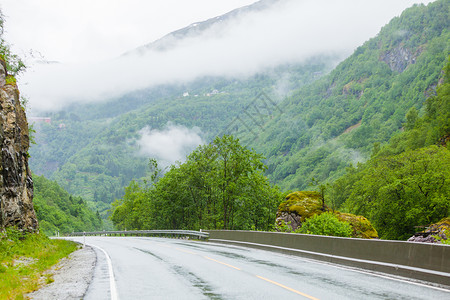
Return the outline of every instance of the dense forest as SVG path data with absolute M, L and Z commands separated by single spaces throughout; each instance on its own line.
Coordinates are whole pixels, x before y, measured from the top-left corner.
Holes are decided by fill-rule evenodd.
M 51 124 L 36 124 L 36 145 L 31 148 L 31 166 L 34 172 L 55 180 L 71 193 L 82 197 L 99 209 L 103 217 L 111 202 L 123 195 L 123 189 L 131 180 L 147 176 L 147 158 L 139 156 L 137 142 L 141 128 L 164 129 L 168 122 L 189 128 L 199 127 L 205 141 L 209 142 L 222 133 L 231 134 L 266 157 L 266 175 L 283 189 L 306 189 L 312 176 L 322 181 L 337 179 L 351 163 L 355 164 L 369 159 L 373 142 L 384 143 L 401 128 L 407 111 L 414 106 L 422 114 L 425 99 L 435 88 L 449 52 L 449 19 L 446 1 L 437 1 L 426 6 L 418 5 L 406 10 L 383 28 L 378 35 L 364 44 L 326 76 L 337 58 L 316 58 L 303 65 L 282 66 L 247 79 L 203 78 L 189 84 L 166 86 L 140 91 L 100 104 L 76 105 L 62 112 L 49 114 L 52 120 Z M 256 116 L 249 106 L 262 93 L 266 94 L 271 104 L 260 124 L 255 124 L 255 120 L 261 120 L 261 114 Z M 181 96 L 188 91 L 189 97 Z
M 86 202 L 80 197 L 72 196 L 55 182 L 49 180 L 42 176 L 33 176 L 34 186 L 34 207 L 39 221 L 40 231 L 48 235 L 55 235 L 59 232 L 61 235 L 73 232 L 102 230 L 102 221 L 99 212 L 95 213 L 88 207 Z

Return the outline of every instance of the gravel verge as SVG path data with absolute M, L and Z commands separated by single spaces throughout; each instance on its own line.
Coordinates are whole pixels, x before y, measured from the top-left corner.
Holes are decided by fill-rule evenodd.
M 62 259 L 58 264 L 51 268 L 48 272 L 53 275 L 54 282 L 44 286 L 38 290 L 29 294 L 25 295 L 25 299 L 47 300 L 52 299 L 83 299 L 86 292 L 92 279 L 94 270 L 96 264 L 97 258 L 95 251 L 89 246 L 85 246 L 70 254 L 68 257 Z

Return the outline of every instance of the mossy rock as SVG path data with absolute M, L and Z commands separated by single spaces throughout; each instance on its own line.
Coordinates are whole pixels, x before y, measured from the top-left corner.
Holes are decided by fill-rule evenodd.
M 447 218 L 442 219 L 438 222 L 430 225 L 424 231 L 418 232 L 408 239 L 409 242 L 435 243 L 450 244 L 449 240 L 450 238 L 450 217 L 445 217 Z
M 450 229 L 450 217 L 448 217 L 441 220 L 437 223 L 430 225 L 429 229 L 433 229 L 431 228 L 433 227 L 437 229 L 442 229 L 446 230 Z
M 277 216 L 280 216 L 282 212 L 295 213 L 300 217 L 301 222 L 303 222 L 314 215 L 323 213 L 324 211 L 328 211 L 328 207 L 323 207 L 321 195 L 320 193 L 313 191 L 299 191 L 291 193 L 287 196 L 285 201 L 284 201 L 279 205 L 278 210 Z
M 353 230 L 352 237 L 357 238 L 369 239 L 373 239 L 378 238 L 378 234 L 376 230 L 372 225 L 368 219 L 362 216 L 357 216 L 352 214 L 337 212 L 336 210 L 335 214 L 340 221 L 344 221 L 350 224 Z
M 434 224 L 430 225 L 424 232 L 428 232 L 436 234 L 436 235 L 445 240 L 449 238 L 450 238 L 449 236 L 447 236 L 446 232 L 450 231 L 450 217 L 447 217 Z
M 280 226 L 280 219 L 286 219 L 286 213 L 296 220 L 298 215 L 299 220 L 298 224 L 287 224 L 295 229 L 298 227 L 307 219 L 331 210 L 325 205 L 323 205 L 321 195 L 319 192 L 311 191 L 299 191 L 289 194 L 286 198 L 286 200 L 279 205 L 277 215 L 277 225 Z M 353 230 L 352 237 L 357 238 L 371 239 L 378 238 L 378 234 L 376 230 L 372 225 L 369 220 L 362 216 L 358 216 L 347 213 L 343 213 L 336 211 L 334 213 L 340 221 L 349 223 Z

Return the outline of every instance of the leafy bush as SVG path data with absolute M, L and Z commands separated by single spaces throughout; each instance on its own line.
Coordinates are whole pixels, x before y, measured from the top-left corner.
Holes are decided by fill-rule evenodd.
M 313 217 L 309 218 L 303 223 L 301 228 L 300 228 L 295 232 L 299 233 L 320 235 L 334 236 L 345 237 L 351 237 L 352 231 L 352 227 L 346 222 L 339 221 L 339 220 L 334 214 L 330 212 L 326 212 L 319 215 L 314 215 Z

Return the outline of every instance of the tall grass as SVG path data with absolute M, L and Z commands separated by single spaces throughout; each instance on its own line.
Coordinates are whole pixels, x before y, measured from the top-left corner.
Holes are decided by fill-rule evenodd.
M 78 248 L 77 244 L 73 242 L 64 240 L 52 240 L 42 234 L 24 234 L 14 229 L 8 229 L 0 234 L 0 299 L 24 299 L 24 294 L 36 290 L 44 283 L 52 282 L 51 275 L 44 275 L 44 271 L 57 263 L 61 258 L 65 257 Z

